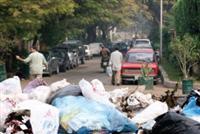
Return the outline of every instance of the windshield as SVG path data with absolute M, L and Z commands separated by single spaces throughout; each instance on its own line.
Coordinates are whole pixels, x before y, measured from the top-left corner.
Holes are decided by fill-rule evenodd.
M 149 41 L 141 40 L 136 40 L 134 47 L 138 47 L 147 48 L 151 48 L 150 42 Z
M 52 57 L 64 58 L 65 57 L 65 53 L 62 51 L 54 51 L 56 50 L 52 51 Z
M 140 48 L 151 48 L 151 45 L 149 44 L 135 44 L 135 46 L 133 47 Z
M 128 53 L 126 58 L 126 62 L 132 63 L 135 62 L 153 62 L 153 53 L 149 53 L 137 52 L 131 52 L 133 53 Z

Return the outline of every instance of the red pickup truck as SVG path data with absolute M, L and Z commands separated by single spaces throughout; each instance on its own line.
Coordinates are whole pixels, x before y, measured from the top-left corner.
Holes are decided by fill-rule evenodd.
M 145 63 L 148 63 L 148 67 L 152 68 L 152 70 L 149 75 L 153 77 L 155 82 L 157 82 L 158 78 L 159 70 L 158 64 L 154 50 L 150 48 L 145 48 L 147 49 L 141 48 L 133 48 L 128 51 L 126 55 L 125 60 L 122 65 L 121 71 L 121 75 L 122 83 L 124 83 L 126 81 L 134 81 L 138 80 L 139 77 L 141 77 L 141 69 Z

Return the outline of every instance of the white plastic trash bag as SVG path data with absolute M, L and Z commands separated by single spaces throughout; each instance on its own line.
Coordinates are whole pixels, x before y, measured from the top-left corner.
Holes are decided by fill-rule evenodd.
M 58 81 L 51 84 L 50 87 L 52 91 L 53 92 L 54 92 L 69 85 L 70 85 L 70 83 L 66 81 L 68 80 L 64 79 L 59 81 Z
M 14 76 L 13 78 L 9 78 L 1 82 L 0 83 L 0 93 L 3 94 L 17 94 L 22 93 L 21 85 L 20 80 L 18 76 Z
M 26 101 L 25 101 L 16 105 L 16 110 L 22 110 L 27 109 L 31 111 L 31 115 L 30 120 L 32 128 L 33 133 L 36 134 L 57 134 L 59 125 L 59 112 L 57 108 L 53 106 L 46 104 L 36 100 L 28 100 Z
M 106 92 L 103 84 L 100 80 L 96 79 L 95 79 L 91 81 L 91 83 L 93 87 L 93 89 L 95 92 L 96 93 L 100 95 L 105 97 L 110 98 L 110 94 L 107 92 Z
M 38 100 L 42 102 L 46 102 L 46 101 L 50 95 L 51 91 L 50 87 L 46 86 L 39 86 L 36 88 L 31 90 L 33 91 L 29 93 L 30 98 L 33 99 Z
M 79 82 L 79 85 L 81 89 L 81 91 L 83 95 L 84 96 L 89 99 L 96 101 L 103 104 L 109 105 L 114 107 L 114 104 L 110 102 L 109 97 L 110 96 L 106 94 L 106 92 L 104 92 L 105 94 L 104 95 L 100 94 L 97 92 L 96 92 L 94 88 L 91 83 L 83 79 Z
M 7 99 L 3 101 L 0 100 L 0 131 L 4 128 L 5 128 L 4 124 L 5 120 L 7 117 L 9 113 L 11 113 L 15 105 L 15 102 L 13 100 Z
M 136 123 L 141 124 L 146 122 L 150 120 L 152 120 L 160 115 L 161 115 L 167 112 L 168 111 L 168 107 L 166 103 L 164 102 L 165 103 L 158 101 L 154 102 L 154 103 L 150 105 L 145 109 L 141 112 L 137 114 L 136 113 L 136 117 L 135 115 L 133 119 L 132 117 L 132 121 Z
M 111 66 L 109 66 L 106 68 L 106 72 L 110 78 L 112 75 L 112 70 Z

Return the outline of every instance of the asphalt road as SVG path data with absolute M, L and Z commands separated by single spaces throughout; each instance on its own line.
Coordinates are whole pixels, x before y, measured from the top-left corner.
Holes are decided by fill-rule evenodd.
M 109 91 L 115 89 L 123 88 L 127 88 L 130 90 L 135 90 L 137 87 L 137 85 L 132 84 L 116 86 L 111 85 L 111 78 L 105 73 L 103 73 L 103 71 L 100 67 L 100 58 L 94 58 L 91 60 L 87 60 L 85 64 L 79 65 L 80 66 L 76 68 L 71 70 L 67 70 L 66 72 L 52 75 L 51 77 L 45 76 L 44 79 L 49 84 L 50 84 L 56 81 L 61 80 L 64 78 L 66 78 L 68 82 L 69 82 L 72 84 L 78 84 L 81 79 L 85 79 L 89 81 L 93 80 L 94 79 L 99 79 L 104 85 L 106 90 Z M 165 94 L 165 91 L 170 89 L 165 87 L 160 84 L 156 84 L 158 85 L 154 85 L 154 89 L 152 90 L 147 90 L 143 91 L 146 93 L 150 93 L 155 95 L 158 96 Z M 24 80 L 26 81 L 22 81 L 22 87 L 23 87 L 30 81 Z M 181 91 L 178 91 L 177 95 L 181 94 Z

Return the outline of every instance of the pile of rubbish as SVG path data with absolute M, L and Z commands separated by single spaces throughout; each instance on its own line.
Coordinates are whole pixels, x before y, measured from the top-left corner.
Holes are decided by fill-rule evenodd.
M 94 133 L 105 134 L 115 133 L 148 134 L 196 134 L 200 132 L 200 92 L 197 90 L 193 90 L 189 95 L 184 98 L 184 103 L 175 105 L 169 105 L 168 97 L 156 98 L 150 94 L 143 94 L 141 90 L 142 86 L 132 92 L 128 88 L 118 89 L 108 92 L 106 91 L 102 82 L 97 79 L 95 79 L 90 82 L 84 79 L 81 80 L 78 85 L 71 84 L 64 79 L 53 83 L 49 84 L 42 79 L 36 79 L 28 83 L 23 90 L 21 87 L 20 79 L 15 76 L 13 78 L 9 78 L 1 82 L 0 83 L 0 90 L 1 94 L 0 99 L 0 134 L 70 134 L 74 133 L 81 134 L 90 134 Z

